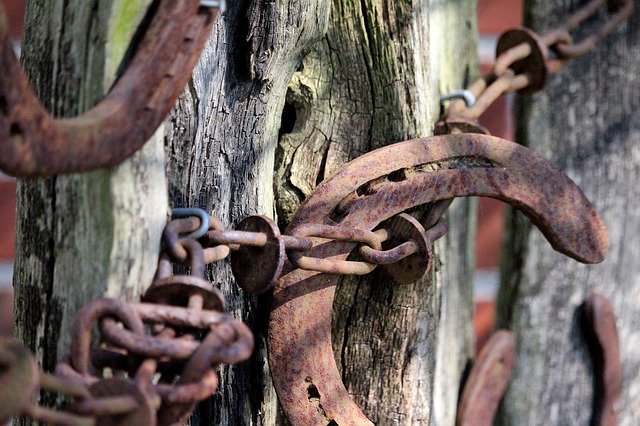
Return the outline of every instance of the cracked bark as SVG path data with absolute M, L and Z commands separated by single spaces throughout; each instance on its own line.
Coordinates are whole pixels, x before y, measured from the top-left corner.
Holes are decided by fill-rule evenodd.
M 114 169 L 50 179 L 24 179 L 18 181 L 17 244 L 14 281 L 15 299 L 15 336 L 29 346 L 46 370 L 51 371 L 60 357 L 67 355 L 71 322 L 78 309 L 88 301 L 106 295 L 134 300 L 151 281 L 157 260 L 159 239 L 166 217 L 166 186 L 164 178 L 162 139 L 158 133 L 138 154 Z M 57 116 L 74 116 L 98 102 L 114 80 L 116 70 L 135 30 L 151 0 L 105 2 L 76 0 L 32 0 L 27 3 L 26 32 L 22 48 L 22 60 L 33 86 L 46 106 Z
M 289 85 L 276 158 L 276 205 L 281 226 L 285 225 L 303 198 L 344 163 L 370 150 L 398 141 L 430 135 L 439 112 L 439 92 L 461 87 L 474 71 L 475 27 L 475 1 L 338 1 L 332 2 L 328 33 L 304 59 Z M 422 282 L 409 286 L 395 287 L 376 274 L 363 279 L 345 279 L 338 290 L 334 307 L 333 335 L 335 356 L 347 388 L 375 424 L 454 424 L 459 381 L 468 357 L 472 354 L 470 277 L 473 257 L 470 251 L 474 235 L 469 219 L 474 213 L 473 203 L 460 200 L 449 213 L 451 230 L 447 238 L 437 244 L 435 272 Z
M 288 83 L 303 57 L 325 32 L 329 5 L 325 0 L 269 2 L 255 0 L 228 2 L 228 8 L 214 28 L 207 47 L 194 74 L 193 82 L 181 98 L 167 126 L 165 149 L 168 163 L 170 205 L 199 207 L 211 212 L 230 229 L 250 214 L 264 214 L 273 217 L 275 212 L 273 182 L 274 161 L 281 115 Z M 220 390 L 212 399 L 200 405 L 193 424 L 275 424 L 280 422 L 275 394 L 268 371 L 265 342 L 265 332 L 267 300 L 245 294 L 235 283 L 227 262 L 214 266 L 210 274 L 211 281 L 222 290 L 228 302 L 228 312 L 246 322 L 253 330 L 256 340 L 256 349 L 251 360 L 240 365 L 222 368 L 220 372 Z
M 590 423 L 593 393 L 593 370 L 578 322 L 577 308 L 588 293 L 595 290 L 611 299 L 617 312 L 623 364 L 624 384 L 618 419 L 620 425 L 636 425 L 640 410 L 640 349 L 637 344 L 640 321 L 640 264 L 637 253 L 640 245 L 640 219 L 634 207 L 639 194 L 637 183 L 640 163 L 637 146 L 640 141 L 640 79 L 636 73 L 640 63 L 640 2 L 636 2 L 636 9 L 630 21 L 602 43 L 592 52 L 572 62 L 567 68 L 551 78 L 546 89 L 533 96 L 520 98 L 518 105 L 519 119 L 518 140 L 554 161 L 577 182 L 602 215 L 609 229 L 611 246 L 607 259 L 601 265 L 581 265 L 555 252 L 520 214 L 509 214 L 503 274 L 498 311 L 500 326 L 512 328 L 517 334 L 518 355 L 513 379 L 503 403 L 502 420 L 505 424 L 532 425 L 585 425 Z M 563 21 L 568 14 L 586 2 L 554 0 L 530 0 L 526 7 L 526 24 L 539 31 L 548 30 Z M 575 38 L 588 33 L 593 25 Z

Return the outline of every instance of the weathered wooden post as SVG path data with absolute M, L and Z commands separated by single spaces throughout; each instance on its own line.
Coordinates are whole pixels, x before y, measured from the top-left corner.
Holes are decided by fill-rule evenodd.
M 611 247 L 605 263 L 591 266 L 579 264 L 551 250 L 542 238 L 520 214 L 510 214 L 508 222 L 508 239 L 502 265 L 503 274 L 498 311 L 500 326 L 512 328 L 517 334 L 518 355 L 514 377 L 503 404 L 502 418 L 505 424 L 589 424 L 593 409 L 593 367 L 581 330 L 578 308 L 588 294 L 594 290 L 610 298 L 617 310 L 624 378 L 622 397 L 617 409 L 619 424 L 636 424 L 640 408 L 639 377 L 640 350 L 637 344 L 640 315 L 640 275 L 638 255 L 640 220 L 634 207 L 638 196 L 638 162 L 640 86 L 637 70 L 640 65 L 640 3 L 635 2 L 635 10 L 629 21 L 587 55 L 573 61 L 559 74 L 550 79 L 548 87 L 536 95 L 520 98 L 518 105 L 518 140 L 554 161 L 575 180 L 602 215 L 609 229 Z M 531 0 L 526 3 L 525 24 L 541 31 L 553 28 L 585 2 L 565 2 L 557 0 Z M 589 34 L 603 22 L 596 19 L 578 37 Z

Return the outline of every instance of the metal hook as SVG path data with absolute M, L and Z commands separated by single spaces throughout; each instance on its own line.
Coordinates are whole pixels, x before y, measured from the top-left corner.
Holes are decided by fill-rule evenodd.
M 200 0 L 200 5 L 201 7 L 212 8 L 216 8 L 220 10 L 220 12 L 225 12 L 226 10 L 226 0 Z
M 199 228 L 195 231 L 182 238 L 184 238 L 196 240 L 202 237 L 206 234 L 209 229 L 210 223 L 210 216 L 205 210 L 197 208 L 176 208 L 172 209 L 171 216 L 172 219 L 186 218 L 191 217 L 198 217 L 201 223 Z
M 199 0 L 163 1 L 158 4 L 146 31 L 124 73 L 116 82 L 104 99 L 90 110 L 74 118 L 60 119 L 50 114 L 38 99 L 13 52 L 2 1 L 0 1 L 0 74 L 2 81 L 0 88 L 0 170 L 12 176 L 48 176 L 86 171 L 113 166 L 120 163 L 138 151 L 153 134 L 168 114 L 189 79 L 208 38 L 218 10 L 199 7 Z
M 474 94 L 470 91 L 466 89 L 462 90 L 459 90 L 448 93 L 441 96 L 440 100 L 441 104 L 448 100 L 461 99 L 464 101 L 467 107 L 473 107 L 476 103 L 476 98 Z

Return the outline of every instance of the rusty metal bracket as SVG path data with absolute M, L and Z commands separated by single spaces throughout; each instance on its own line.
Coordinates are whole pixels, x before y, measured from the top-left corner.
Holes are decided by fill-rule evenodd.
M 170 111 L 189 78 L 209 35 L 218 10 L 201 6 L 199 0 L 160 0 L 153 11 L 153 19 L 124 74 L 118 79 L 105 99 L 83 115 L 68 119 L 55 119 L 43 106 L 31 88 L 14 53 L 10 42 L 7 20 L 0 4 L 0 170 L 15 176 L 46 176 L 91 170 L 116 165 L 133 155 L 152 135 Z
M 354 160 L 317 188 L 298 210 L 286 232 L 294 236 L 298 228 L 311 224 L 351 226 L 370 231 L 387 219 L 414 207 L 436 202 L 443 202 L 456 197 L 481 196 L 496 198 L 513 205 L 529 217 L 556 250 L 584 263 L 597 263 L 603 260 L 608 248 L 608 238 L 605 226 L 595 209 L 571 180 L 552 163 L 529 149 L 499 138 L 476 134 L 464 134 L 432 137 L 399 143 L 374 151 Z M 339 276 L 297 269 L 287 262 L 282 277 L 274 289 L 268 332 L 269 362 L 279 399 L 292 424 L 306 425 L 336 423 L 342 425 L 371 424 L 350 397 L 342 381 L 334 359 L 331 343 L 331 321 L 334 295 Z M 313 247 L 308 254 L 313 257 L 345 260 L 357 244 L 353 242 L 330 241 Z

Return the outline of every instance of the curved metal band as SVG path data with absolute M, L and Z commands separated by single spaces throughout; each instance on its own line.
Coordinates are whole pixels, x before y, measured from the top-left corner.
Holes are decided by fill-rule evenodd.
M 595 263 L 602 261 L 608 247 L 608 238 L 605 226 L 595 209 L 571 180 L 552 163 L 529 149 L 499 138 L 475 134 L 464 134 L 433 137 L 399 143 L 367 154 L 349 163 L 334 176 L 320 185 L 298 210 L 287 232 L 291 234 L 301 225 L 329 223 L 331 217 L 342 225 L 371 230 L 383 221 L 412 207 L 435 201 L 468 196 L 487 196 L 505 201 L 523 211 L 540 229 L 555 249 L 582 262 Z M 353 401 L 345 388 L 336 365 L 331 344 L 331 321 L 335 288 L 341 277 L 294 269 L 289 263 L 274 290 L 268 333 L 269 362 L 279 399 L 292 424 L 308 425 L 327 424 L 332 420 L 341 425 L 372 424 Z M 322 258 L 345 259 L 356 246 L 352 243 L 333 242 L 312 248 L 310 255 Z M 407 177 L 400 181 L 380 178 L 404 168 L 419 172 L 403 174 Z M 369 182 L 377 183 L 365 195 L 351 200 L 356 190 Z M 420 166 L 448 161 L 450 165 L 434 170 Z M 320 396 L 319 402 L 309 397 L 311 390 Z M 465 158 L 473 161 L 456 161 Z
M 504 330 L 498 330 L 484 346 L 478 357 L 474 360 L 472 368 L 463 388 L 458 407 L 456 426 L 490 426 L 494 424 L 494 419 L 501 400 L 511 378 L 516 356 L 516 345 L 514 333 Z
M 72 340 L 71 349 L 70 365 L 83 376 L 87 376 L 93 373 L 93 369 L 91 363 L 91 338 L 93 326 L 97 320 L 107 317 L 117 317 L 130 332 L 134 336 L 143 336 L 145 332 L 143 323 L 138 316 L 134 309 L 124 301 L 114 299 L 105 298 L 98 299 L 84 306 L 77 315 L 71 329 Z
M 616 315 L 612 303 L 605 297 L 596 293 L 592 293 L 587 298 L 583 306 L 582 317 L 582 327 L 593 362 L 595 379 L 594 400 L 594 405 L 591 424 L 607 426 L 618 424 L 616 407 L 619 403 L 623 388 L 623 373 L 620 348 L 620 340 L 616 323 Z
M 13 51 L 3 10 L 0 5 L 0 170 L 15 176 L 45 176 L 84 171 L 116 165 L 132 155 L 149 139 L 170 111 L 189 78 L 209 35 L 218 10 L 199 7 L 199 0 L 161 0 L 154 11 L 154 17 L 125 73 L 120 77 L 104 100 L 83 115 L 69 119 L 56 119 L 44 108 L 31 88 Z

